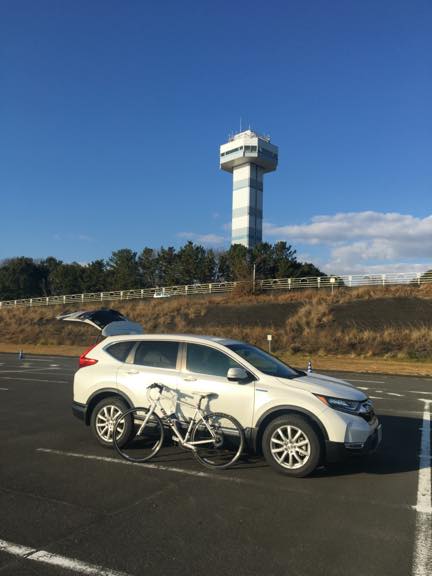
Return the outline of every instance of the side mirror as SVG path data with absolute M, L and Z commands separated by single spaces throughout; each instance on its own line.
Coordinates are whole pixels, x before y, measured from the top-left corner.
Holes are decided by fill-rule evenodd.
M 227 379 L 231 381 L 244 381 L 249 379 L 249 375 L 245 369 L 232 367 L 228 369 L 227 375 Z

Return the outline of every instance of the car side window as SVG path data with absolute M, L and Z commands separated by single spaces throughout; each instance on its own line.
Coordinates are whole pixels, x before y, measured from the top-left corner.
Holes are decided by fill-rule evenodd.
M 152 367 L 170 369 L 176 369 L 179 342 L 163 341 L 142 341 L 139 344 L 135 352 L 134 364 Z
M 186 369 L 191 372 L 222 377 L 226 377 L 229 368 L 241 368 L 241 366 L 225 354 L 208 346 L 193 344 L 187 344 Z
M 113 357 L 121 362 L 125 362 L 127 357 L 131 350 L 135 342 L 131 341 L 122 341 L 109 346 L 109 347 L 104 350 Z

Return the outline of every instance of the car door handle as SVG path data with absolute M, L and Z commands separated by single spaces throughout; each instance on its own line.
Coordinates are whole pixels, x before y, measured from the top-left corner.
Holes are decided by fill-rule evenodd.
M 127 374 L 137 374 L 140 372 L 137 370 L 131 370 L 127 371 Z
M 189 382 L 193 382 L 197 380 L 196 378 L 192 377 L 187 377 L 183 379 L 184 381 Z

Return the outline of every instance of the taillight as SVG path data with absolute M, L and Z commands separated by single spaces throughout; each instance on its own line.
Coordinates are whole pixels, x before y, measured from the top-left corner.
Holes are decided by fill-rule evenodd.
M 80 368 L 90 366 L 95 364 L 99 361 L 98 360 L 93 358 L 88 357 L 87 354 L 98 344 L 95 344 L 83 352 L 79 358 L 79 364 L 78 368 Z

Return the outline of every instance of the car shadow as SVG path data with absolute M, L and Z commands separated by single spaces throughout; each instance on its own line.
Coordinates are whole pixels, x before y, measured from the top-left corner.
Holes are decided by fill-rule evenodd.
M 315 470 L 314 477 L 329 476 L 338 476 L 358 474 L 385 475 L 419 470 L 421 466 L 419 456 L 420 452 L 421 430 L 423 421 L 419 418 L 388 415 L 380 415 L 379 419 L 382 426 L 383 435 L 381 444 L 374 453 L 365 456 L 357 455 L 349 456 L 346 460 Z
M 403 472 L 416 471 L 421 467 L 419 458 L 422 419 L 414 417 L 407 417 L 388 415 L 381 415 L 379 419 L 382 426 L 383 434 L 382 442 L 374 453 L 367 455 L 349 455 L 342 461 L 317 468 L 310 478 L 315 478 L 361 474 L 381 475 L 396 474 Z M 167 439 L 162 450 L 152 462 L 163 464 L 188 462 L 193 461 L 193 456 L 190 451 L 174 446 L 170 439 Z M 269 467 L 262 456 L 253 454 L 244 454 L 229 470 L 251 470 Z

